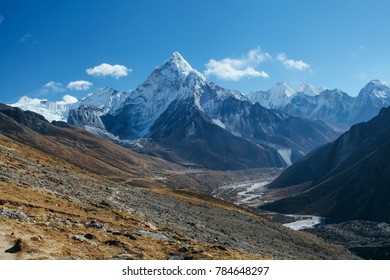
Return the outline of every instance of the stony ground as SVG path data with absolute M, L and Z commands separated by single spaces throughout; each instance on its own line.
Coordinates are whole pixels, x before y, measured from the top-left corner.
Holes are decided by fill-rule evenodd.
M 377 259 L 390 260 L 390 224 L 366 221 L 353 220 L 355 221 L 351 221 L 337 224 L 331 224 L 320 227 L 307 230 L 307 231 L 317 235 L 335 244 L 342 245 L 361 257 L 365 259 Z

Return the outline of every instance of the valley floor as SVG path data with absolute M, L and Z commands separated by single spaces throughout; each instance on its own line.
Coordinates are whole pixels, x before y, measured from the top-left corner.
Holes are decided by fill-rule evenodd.
M 283 225 L 294 230 L 301 230 L 318 226 L 324 224 L 325 219 L 321 217 L 310 215 L 284 214 L 260 210 L 258 207 L 266 203 L 286 197 L 291 195 L 295 192 L 299 192 L 300 188 L 278 189 L 271 189 L 267 188 L 267 184 L 277 177 L 282 171 L 281 169 L 279 170 L 263 170 L 261 175 L 258 179 L 245 181 L 238 183 L 224 185 L 215 190 L 212 194 L 214 196 L 220 198 L 249 209 Z
M 300 191 L 300 187 L 281 189 L 271 189 L 267 188 L 267 184 L 274 179 L 278 173 L 268 173 L 264 171 L 263 177 L 256 180 L 251 180 L 238 183 L 225 185 L 218 188 L 213 194 L 214 196 L 226 199 L 237 205 L 247 208 L 284 226 L 294 230 L 309 232 L 334 244 L 341 245 L 353 252 L 360 257 L 366 259 L 390 259 L 390 225 L 386 223 L 382 223 L 356 220 L 337 224 L 327 224 L 326 219 L 318 216 L 308 215 L 286 214 L 260 210 L 258 207 L 266 203 L 286 197 Z

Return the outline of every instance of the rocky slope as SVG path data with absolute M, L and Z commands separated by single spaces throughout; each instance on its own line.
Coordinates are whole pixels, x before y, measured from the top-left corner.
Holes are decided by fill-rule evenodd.
M 329 244 L 309 234 L 293 231 L 234 205 L 215 199 L 185 187 L 187 182 L 196 182 L 179 176 L 178 182 L 161 177 L 176 172 L 181 173 L 181 168 L 165 162 L 133 153 L 113 143 L 63 123 L 50 124 L 38 115 L 2 106 L 0 126 L 0 219 L 2 226 L 0 230 L 0 258 L 17 259 L 248 259 L 268 258 L 289 259 L 353 259 L 357 257 L 340 247 Z M 155 188 L 157 182 L 161 182 L 182 189 Z M 53 148 L 53 138 L 56 144 Z
M 358 221 L 350 221 L 337 224 L 332 224 L 321 227 L 306 230 L 334 244 L 342 245 L 362 258 L 366 259 L 383 260 L 390 260 L 390 225 L 386 223 L 381 223 L 357 220 Z

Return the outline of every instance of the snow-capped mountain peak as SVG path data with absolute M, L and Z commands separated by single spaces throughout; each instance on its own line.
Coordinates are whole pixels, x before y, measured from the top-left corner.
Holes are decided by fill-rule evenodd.
M 113 112 L 119 109 L 123 102 L 130 94 L 126 92 L 121 92 L 112 88 L 105 87 L 107 88 L 101 88 L 97 89 L 95 93 L 89 95 L 85 98 L 81 100 L 76 104 L 71 107 L 78 107 L 82 106 L 89 107 L 93 107 L 101 109 L 104 113 Z
M 374 79 L 370 81 L 369 84 L 380 85 L 384 84 L 378 79 Z
M 175 51 L 172 55 L 171 59 L 170 60 L 171 64 L 176 66 L 178 70 L 182 71 L 180 72 L 190 73 L 193 69 L 189 63 L 185 60 L 179 52 Z
M 32 111 L 38 113 L 42 115 L 49 121 L 67 121 L 67 116 L 71 107 L 78 101 L 75 97 L 68 95 L 64 95 L 63 100 L 51 102 L 46 99 L 32 98 L 25 96 L 21 97 L 17 102 L 13 104 L 9 104 L 10 106 L 17 107 L 21 108 L 23 110 L 27 110 Z
M 372 80 L 360 91 L 359 96 L 375 96 L 379 98 L 389 98 L 390 96 L 390 89 L 387 85 L 383 83 L 379 80 Z
M 246 97 L 253 103 L 257 102 L 263 106 L 271 109 L 276 108 L 280 108 L 286 105 L 289 101 L 295 94 L 295 91 L 284 81 L 282 81 L 277 83 L 274 87 L 266 91 L 250 92 Z
M 178 79 L 183 81 L 190 73 L 195 71 L 187 61 L 183 58 L 179 52 L 174 52 L 169 60 L 167 61 L 162 65 L 158 67 L 154 70 L 164 77 L 164 79 L 172 80 L 176 80 Z
M 295 94 L 295 91 L 284 81 L 280 81 L 282 82 L 279 82 L 272 88 L 268 91 L 273 95 L 283 95 L 283 94 L 289 97 Z
M 300 92 L 308 96 L 315 96 L 319 94 L 322 90 L 314 87 L 306 83 L 305 83 L 301 85 L 299 91 Z

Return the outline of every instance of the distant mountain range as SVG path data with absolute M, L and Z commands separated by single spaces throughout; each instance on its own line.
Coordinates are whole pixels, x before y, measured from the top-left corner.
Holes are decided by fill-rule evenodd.
M 277 110 L 270 110 L 258 104 L 254 104 L 239 92 L 222 88 L 210 82 L 200 73 L 191 67 L 179 53 L 175 52 L 169 60 L 161 66 L 157 67 L 143 83 L 131 92 L 119 92 L 113 89 L 103 89 L 76 103 L 64 105 L 47 102 L 36 103 L 40 113 L 49 112 L 51 116 L 57 113 L 59 119 L 67 119 L 68 123 L 136 149 L 140 152 L 156 155 L 183 164 L 192 163 L 212 169 L 240 169 L 260 167 L 283 167 L 289 165 L 316 147 L 337 138 L 337 133 L 329 126 L 321 121 L 311 121 L 289 115 Z M 32 110 L 31 103 L 25 98 L 13 105 Z M 29 106 L 22 106 L 27 102 Z
M 390 222 L 390 160 L 390 107 L 382 109 L 378 115 L 370 121 L 357 124 L 352 127 L 335 141 L 315 150 L 288 168 L 276 179 L 270 184 L 270 188 L 286 188 L 294 186 L 302 186 L 305 190 L 294 196 L 263 206 L 264 209 L 289 213 L 308 213 L 326 217 L 332 222 L 341 222 L 353 220 L 365 220 L 377 222 Z
M 380 109 L 390 105 L 390 88 L 378 80 L 372 80 L 362 89 L 356 97 L 352 97 L 346 93 L 338 89 L 331 90 L 324 88 L 317 89 L 307 84 L 302 85 L 299 91 L 296 92 L 284 82 L 281 82 L 271 89 L 267 91 L 252 92 L 247 95 L 248 99 L 253 103 L 257 102 L 263 106 L 270 109 L 278 109 L 287 114 L 312 120 L 323 120 L 337 129 L 345 130 L 352 125 L 356 123 L 369 120 L 379 113 Z

